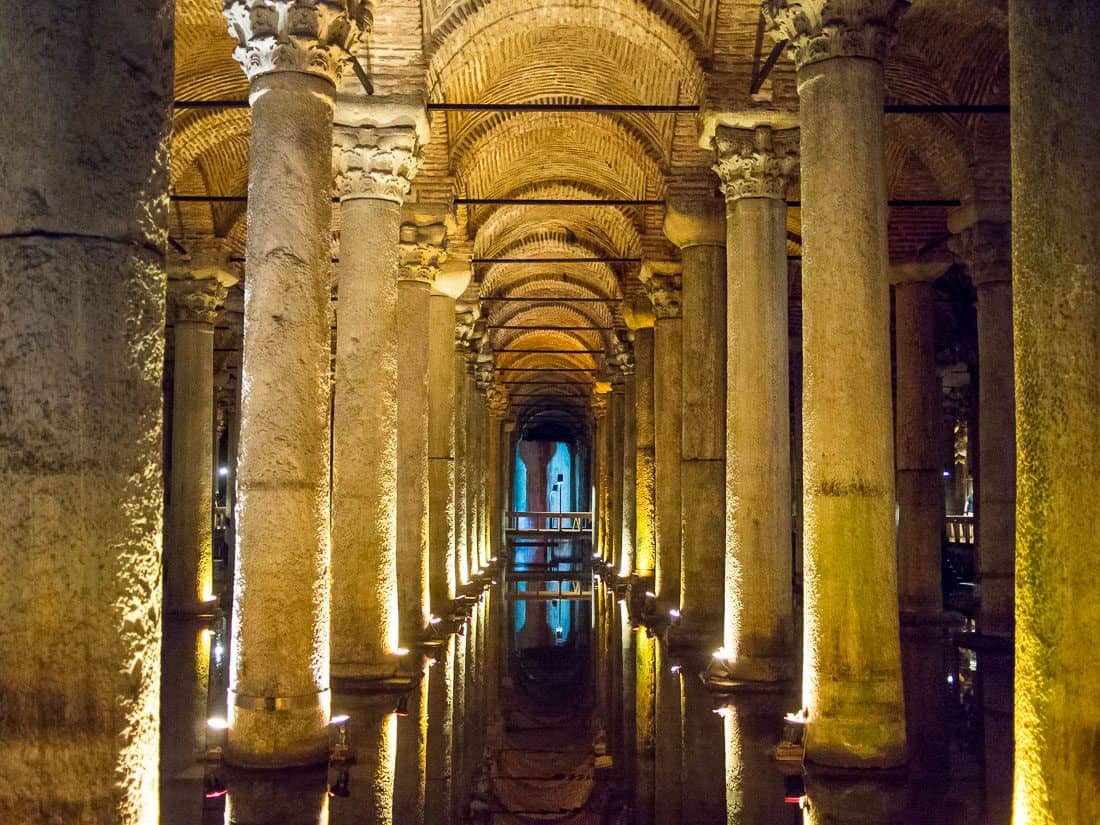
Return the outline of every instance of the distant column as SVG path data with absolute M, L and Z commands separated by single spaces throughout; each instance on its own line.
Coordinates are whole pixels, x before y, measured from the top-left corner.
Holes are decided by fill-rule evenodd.
M 622 521 L 619 564 L 616 571 L 621 577 L 627 578 L 633 573 L 635 561 L 636 523 L 636 512 L 637 412 L 636 380 L 633 359 L 623 368 L 623 429 L 621 437 L 623 455 L 621 483 L 622 509 Z
M 654 386 L 654 312 L 648 297 L 638 295 L 624 313 L 630 327 L 634 330 L 635 390 L 635 546 L 633 573 L 640 578 L 648 579 L 655 574 L 657 543 L 655 509 L 656 484 Z

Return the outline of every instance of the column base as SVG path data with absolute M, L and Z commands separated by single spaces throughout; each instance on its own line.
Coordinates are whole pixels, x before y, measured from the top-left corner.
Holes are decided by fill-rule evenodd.
M 805 743 L 805 761 L 828 768 L 861 770 L 902 768 L 908 761 L 904 717 L 889 721 L 877 720 L 869 713 L 866 717 L 845 719 L 825 717 L 810 721 L 806 726 Z M 899 717 L 903 716 L 899 707 Z
M 205 602 L 198 601 L 166 604 L 164 610 L 164 617 L 190 619 L 210 619 L 218 617 L 222 613 L 218 598 Z
M 724 661 L 713 658 L 703 674 L 704 684 L 712 691 L 723 693 L 737 693 L 782 692 L 786 690 L 794 678 L 794 660 L 786 657 L 759 657 L 743 656 L 734 661 Z
M 722 644 L 721 616 L 715 618 L 695 616 L 685 613 L 669 627 L 667 641 L 670 649 L 703 653 L 710 657 Z
M 230 715 L 231 723 L 224 752 L 224 762 L 235 767 L 250 769 L 271 769 L 303 767 L 327 763 L 331 752 L 331 730 L 329 725 L 331 693 L 326 691 L 303 696 L 283 697 L 245 696 L 229 691 Z

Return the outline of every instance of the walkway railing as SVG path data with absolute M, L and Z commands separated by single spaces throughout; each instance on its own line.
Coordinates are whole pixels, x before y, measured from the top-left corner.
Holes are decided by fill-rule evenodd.
M 582 535 L 592 533 L 592 512 L 582 512 L 508 511 L 504 515 L 504 528 L 507 533 L 570 534 Z
M 947 541 L 952 544 L 975 544 L 974 516 L 970 515 L 947 515 L 946 520 Z

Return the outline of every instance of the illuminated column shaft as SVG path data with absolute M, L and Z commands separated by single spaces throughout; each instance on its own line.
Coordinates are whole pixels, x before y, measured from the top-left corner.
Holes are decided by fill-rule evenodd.
M 455 498 L 456 390 L 454 339 L 456 317 L 455 300 L 465 289 L 470 279 L 469 265 L 458 260 L 447 263 L 436 278 L 430 301 L 429 334 L 429 432 L 428 436 L 430 509 L 429 514 L 430 573 L 431 609 L 434 614 L 441 617 L 449 613 L 457 593 Z
M 641 276 L 654 309 L 654 453 L 656 474 L 654 497 L 656 528 L 655 591 L 662 605 L 669 608 L 680 608 L 681 552 L 681 492 L 680 481 L 681 459 L 681 356 L 682 344 L 680 303 L 681 287 L 680 264 L 647 261 L 643 264 Z
M 489 426 L 487 450 L 487 500 L 489 539 L 488 551 L 491 559 L 503 553 L 502 514 L 502 501 L 506 498 L 502 495 L 501 450 L 501 442 L 503 433 L 502 420 L 507 413 L 509 405 L 508 394 L 502 387 L 494 386 L 488 392 L 487 403 L 489 415 Z
M 464 432 L 466 440 L 466 483 L 467 553 L 468 565 L 471 577 L 476 575 L 479 567 L 477 555 L 477 528 L 478 512 L 476 459 L 477 447 L 476 416 L 478 393 L 471 358 L 466 365 L 466 415 Z
M 165 537 L 164 587 L 166 612 L 203 615 L 214 610 L 212 542 L 213 512 L 213 412 L 214 408 L 213 363 L 214 324 L 226 294 L 226 287 L 236 279 L 228 273 L 228 250 L 209 249 L 192 253 L 194 267 L 182 266 L 188 277 L 170 279 L 169 288 L 175 308 L 173 380 L 172 455 Z
M 629 576 L 634 571 L 636 532 L 637 435 L 636 380 L 632 363 L 624 370 L 623 391 L 623 430 L 621 438 L 623 447 L 622 476 L 621 494 L 622 498 L 622 519 L 620 560 L 617 570 L 620 576 Z
M 332 463 L 333 485 L 332 532 L 332 673 L 335 678 L 371 675 L 398 645 L 396 545 L 397 513 L 397 378 L 396 273 L 402 204 L 415 173 L 420 142 L 416 123 L 423 113 L 408 110 L 409 125 L 369 126 L 338 126 L 334 136 L 336 187 L 341 199 L 341 229 Z M 379 122 L 390 122 L 397 111 L 373 109 Z
M 463 338 L 472 321 L 472 313 L 468 311 L 459 312 L 456 322 L 453 361 L 453 369 L 455 392 L 455 425 L 454 429 L 455 449 L 455 486 L 454 490 L 455 510 L 455 545 L 456 581 L 461 585 L 466 584 L 471 576 L 468 554 L 467 500 L 468 468 L 467 437 L 467 403 L 466 349 Z
M 337 62 L 356 31 L 343 2 L 318 5 L 315 16 L 292 23 L 253 15 L 251 1 L 234 0 L 223 11 L 239 41 L 236 53 L 252 84 L 241 430 L 237 490 L 237 558 L 226 761 L 247 767 L 281 767 L 322 762 L 329 756 L 329 637 L 330 637 L 329 461 L 331 185 L 334 82 L 340 71 Z
M 47 821 L 134 825 L 158 820 L 157 704 L 160 679 L 162 464 L 162 381 L 168 169 L 172 76 L 172 3 L 124 0 L 63 14 L 55 4 L 3 2 L 0 41 L 5 70 L 0 217 L 0 494 L 0 590 L 9 613 L 0 632 L 0 727 L 0 822 Z
M 634 573 L 642 577 L 653 576 L 656 566 L 656 532 L 655 509 L 656 479 L 654 398 L 654 340 L 653 317 L 651 309 L 647 314 L 635 313 L 638 323 L 648 323 L 648 326 L 639 326 L 635 334 L 636 466 L 636 496 L 635 500 L 636 528 Z
M 609 420 L 609 478 L 610 482 L 609 497 L 609 559 L 613 572 L 617 574 L 622 568 L 622 561 L 624 526 L 624 503 L 625 427 L 626 418 L 625 407 L 625 381 L 622 373 L 617 373 L 612 379 L 611 406 Z
M 725 549 L 725 430 L 726 364 L 725 341 L 726 287 L 725 220 L 718 204 L 702 197 L 671 203 L 665 217 L 665 235 L 682 250 L 682 358 L 681 485 L 682 489 L 681 588 L 682 620 L 675 628 L 677 641 L 716 649 L 721 644 L 724 606 L 723 576 Z
M 478 394 L 478 475 L 479 517 L 478 526 L 480 567 L 485 568 L 489 562 L 489 534 L 488 529 L 489 519 L 488 473 L 489 461 L 488 446 L 489 414 L 485 392 L 489 390 L 488 381 L 484 381 L 484 392 Z
M 591 408 L 595 430 L 596 443 L 594 476 L 596 483 L 594 507 L 596 527 L 595 545 L 597 553 L 605 560 L 609 558 L 607 545 L 609 518 L 609 486 L 610 440 L 608 431 L 610 427 L 610 409 L 611 385 L 606 382 L 597 381 L 593 390 Z
M 1011 72 L 1013 272 L 1018 463 L 1015 709 L 1016 713 L 1014 823 L 1082 825 L 1100 821 L 1100 773 L 1097 746 L 1100 736 L 1100 705 L 1096 700 L 1096 675 L 1100 670 L 1100 582 L 1095 569 L 1100 549 L 1100 377 L 1100 239 L 1095 228 L 1100 219 L 1100 138 L 1093 117 L 1081 107 L 1081 90 L 1100 88 L 1100 66 L 1095 49 L 1100 39 L 1100 6 L 1088 0 L 1072 0 L 1054 5 L 1037 0 L 1009 0 L 1009 39 L 1013 65 L 1032 68 Z
M 978 351 L 978 451 L 976 497 L 976 542 L 978 598 L 978 630 L 983 634 L 1010 637 L 1014 626 L 1014 579 L 1016 484 L 1012 285 L 1011 230 L 1008 224 L 980 222 L 963 231 L 952 246 L 964 260 L 977 293 Z
M 798 130 L 762 126 L 752 129 L 719 127 L 714 142 L 718 173 L 727 202 L 726 393 L 725 494 L 726 501 L 725 630 L 729 674 L 735 679 L 773 681 L 793 677 L 794 624 L 792 583 L 788 320 L 786 241 L 786 190 L 798 167 Z
M 400 226 L 401 255 L 398 279 L 397 315 L 398 352 L 397 419 L 397 563 L 399 635 L 402 646 L 410 647 L 423 632 L 430 618 L 429 569 L 429 325 L 431 285 L 445 256 L 443 245 L 446 231 L 443 223 L 405 223 Z
M 896 424 L 899 584 L 900 608 L 904 616 L 929 618 L 941 614 L 943 609 L 941 558 L 944 511 L 941 445 L 942 391 L 936 369 L 934 332 L 933 281 L 944 273 L 949 263 L 933 261 L 899 264 L 891 267 L 891 279 L 895 285 Z
M 853 767 L 892 766 L 905 761 L 905 737 L 899 637 L 887 266 L 887 193 L 883 147 L 883 56 L 892 14 L 901 7 L 890 0 L 876 0 L 851 11 L 820 1 L 789 3 L 778 15 L 776 36 L 790 40 L 797 63 L 801 122 L 801 185 L 804 250 L 803 254 L 805 639 L 803 695 L 808 714 L 806 759 L 822 763 Z M 830 25 L 813 27 L 824 17 Z

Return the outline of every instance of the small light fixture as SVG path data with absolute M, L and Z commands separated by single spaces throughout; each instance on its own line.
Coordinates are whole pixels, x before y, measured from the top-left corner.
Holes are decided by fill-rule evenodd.
M 650 591 L 646 591 L 645 593 L 645 597 L 649 599 L 654 599 L 656 598 L 656 594 L 654 592 Z
M 723 646 L 714 651 L 713 656 L 714 659 L 720 661 L 728 661 L 730 657 L 729 650 Z
M 675 608 L 671 608 L 668 612 L 669 617 L 675 620 L 677 620 L 682 616 L 679 610 Z
M 228 729 L 229 725 L 228 721 L 222 717 L 212 717 L 207 720 L 207 726 L 212 730 L 224 731 Z
M 440 617 L 432 615 L 429 620 L 429 625 L 435 626 L 441 623 L 443 621 Z
M 224 466 L 220 466 L 218 470 L 219 476 L 224 477 L 228 476 L 228 468 Z
M 679 663 L 671 666 L 670 671 L 674 674 L 680 674 L 682 667 Z
M 410 652 L 408 648 L 403 647 L 399 647 L 394 650 L 394 655 L 401 657 L 407 656 Z

